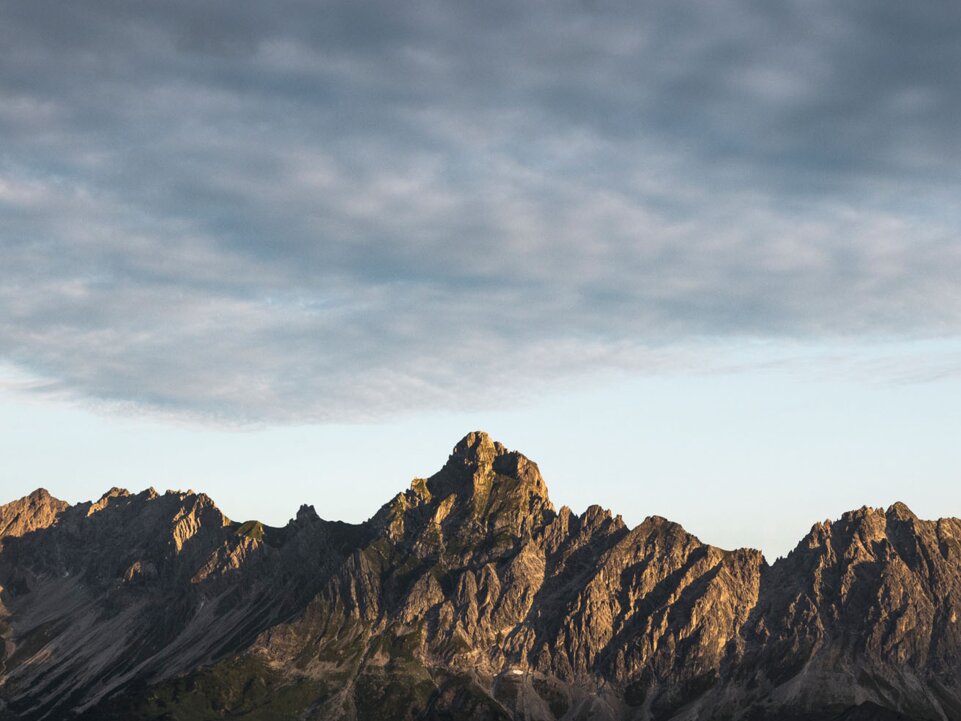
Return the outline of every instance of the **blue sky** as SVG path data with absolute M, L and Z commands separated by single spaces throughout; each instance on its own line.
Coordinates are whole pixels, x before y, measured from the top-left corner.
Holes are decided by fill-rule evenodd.
M 771 560 L 790 551 L 813 523 L 864 505 L 885 506 L 902 499 L 923 517 L 961 516 L 958 437 L 961 421 L 956 401 L 961 391 L 961 377 L 906 379 L 862 365 L 850 370 L 828 365 L 820 348 L 813 363 L 809 357 L 761 367 L 758 356 L 743 368 L 720 373 L 611 378 L 495 410 L 453 409 L 412 414 L 365 423 L 221 428 L 60 404 L 7 390 L 0 399 L 0 488 L 7 499 L 39 484 L 71 502 L 95 498 L 110 487 L 206 490 L 228 515 L 239 520 L 257 518 L 279 526 L 293 516 L 301 503 L 311 503 L 323 517 L 361 522 L 415 477 L 429 475 L 440 467 L 455 442 L 469 429 L 481 428 L 539 462 L 556 506 L 568 505 L 580 512 L 593 502 L 611 509 L 633 525 L 652 513 L 676 520 L 705 541 L 724 547 L 760 546 Z M 872 351 L 872 359 L 898 349 Z
M 582 507 L 593 499 L 637 521 L 649 512 L 668 515 L 722 546 L 749 542 L 779 552 L 813 521 L 852 506 L 903 499 L 927 515 L 953 513 L 956 421 L 949 408 L 961 366 L 961 141 L 958 136 L 961 9 L 951 3 L 793 1 L 472 3 L 448 2 L 170 2 L 161 7 L 106 0 L 77 4 L 39 0 L 0 6 L 0 357 L 5 431 L 0 488 L 7 499 L 42 484 L 70 499 L 95 496 L 108 485 L 189 485 L 210 491 L 230 514 L 281 522 L 303 501 L 330 508 L 327 517 L 361 519 L 414 474 L 431 473 L 466 431 L 481 427 L 542 463 L 557 502 Z

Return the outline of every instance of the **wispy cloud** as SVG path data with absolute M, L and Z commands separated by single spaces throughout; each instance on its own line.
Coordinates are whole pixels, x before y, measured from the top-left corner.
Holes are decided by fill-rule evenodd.
M 501 401 L 532 385 L 610 369 L 669 367 L 699 362 L 696 346 L 706 340 L 957 337 L 961 328 L 961 266 L 958 131 L 961 10 L 947 3 L 625 3 L 169 3 L 157 8 L 120 2 L 56 3 L 39 0 L 0 7 L 0 139 L 0 356 L 68 395 L 168 412 L 239 420 L 343 420 L 423 407 L 444 408 Z

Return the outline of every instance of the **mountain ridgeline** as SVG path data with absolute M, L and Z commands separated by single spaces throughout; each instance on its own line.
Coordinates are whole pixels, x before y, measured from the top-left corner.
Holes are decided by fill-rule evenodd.
M 418 480 L 359 526 L 323 520 L 306 505 L 283 529 L 230 521 L 205 494 L 110 491 L 95 503 L 67 504 L 40 490 L 0 508 L 0 720 L 195 721 L 210 719 L 364 721 L 399 719 L 769 721 L 960 721 L 961 708 L 961 520 L 922 521 L 901 503 L 886 510 L 863 508 L 814 527 L 789 555 L 770 566 L 756 549 L 726 551 L 703 543 L 673 522 L 652 516 L 633 529 L 596 505 L 579 515 L 553 506 L 536 464 L 476 431 L 458 443 L 440 472 Z

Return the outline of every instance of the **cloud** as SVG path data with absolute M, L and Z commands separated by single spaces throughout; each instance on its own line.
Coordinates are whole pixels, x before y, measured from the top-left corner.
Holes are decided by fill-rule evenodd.
M 0 249 L 0 358 L 43 379 L 42 391 L 167 413 L 245 421 L 329 421 L 374 417 L 407 409 L 468 407 L 506 402 L 524 390 L 613 370 L 656 370 L 702 364 L 705 345 L 756 339 L 874 341 L 883 338 L 957 338 L 961 325 L 957 131 L 960 10 L 948 3 L 920 7 L 890 2 L 549 3 L 166 3 L 163 8 L 119 2 L 68 4 L 38 0 L 0 8 Z

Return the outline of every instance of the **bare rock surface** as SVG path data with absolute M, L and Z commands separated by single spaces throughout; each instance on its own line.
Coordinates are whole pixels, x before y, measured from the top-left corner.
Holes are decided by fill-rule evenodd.
M 0 719 L 344 719 L 662 720 L 961 721 L 961 520 L 921 521 L 902 503 L 886 509 L 863 508 L 815 526 L 790 555 L 770 566 L 756 549 L 723 550 L 706 544 L 665 518 L 649 517 L 632 530 L 610 512 L 593 505 L 580 514 L 553 506 L 537 464 L 477 431 L 458 442 L 442 469 L 396 496 L 363 525 L 324 521 L 307 505 L 282 529 L 228 519 L 204 493 L 111 490 L 96 502 L 70 506 L 41 490 L 0 508 Z
M 46 489 L 39 488 L 28 496 L 0 507 L 0 544 L 7 538 L 16 538 L 21 537 L 28 533 L 51 526 L 56 522 L 58 516 L 69 507 L 69 504 L 52 497 Z

